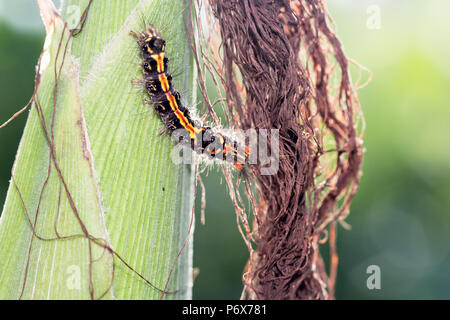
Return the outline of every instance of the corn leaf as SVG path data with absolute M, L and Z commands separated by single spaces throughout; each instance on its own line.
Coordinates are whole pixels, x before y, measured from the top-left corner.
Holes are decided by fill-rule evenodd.
M 144 90 L 131 84 L 131 80 L 139 78 L 140 55 L 135 40 L 129 34 L 130 30 L 140 31 L 149 22 L 159 28 L 167 43 L 167 54 L 170 59 L 169 72 L 182 74 L 175 77 L 174 84 L 181 93 L 185 104 L 190 105 L 194 97 L 189 95 L 194 81 L 191 57 L 184 26 L 182 0 L 135 0 L 131 1 L 93 1 L 82 32 L 71 39 L 68 29 L 75 27 L 89 1 L 65 1 L 61 11 L 62 19 L 57 18 L 51 30 L 47 27 L 46 52 L 42 57 L 40 86 L 30 113 L 18 151 L 0 225 L 0 299 L 97 299 L 101 298 L 136 299 L 153 299 L 162 297 L 161 290 L 167 287 L 166 299 L 187 299 L 191 297 L 192 241 L 178 254 L 188 236 L 191 221 L 193 192 L 193 176 L 190 164 L 177 164 L 172 161 L 174 145 L 169 136 L 158 134 L 163 125 L 150 106 L 142 104 Z M 68 23 L 65 29 L 62 18 Z

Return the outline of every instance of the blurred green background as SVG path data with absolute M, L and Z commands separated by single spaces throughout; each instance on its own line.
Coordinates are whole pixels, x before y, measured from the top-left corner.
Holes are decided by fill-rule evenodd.
M 394 0 L 390 1 L 330 0 L 327 6 L 337 25 L 337 31 L 348 55 L 373 72 L 373 81 L 358 93 L 367 124 L 365 139 L 366 152 L 360 189 L 354 201 L 347 221 L 353 228 L 348 231 L 340 228 L 338 234 L 339 265 L 336 298 L 341 299 L 450 299 L 450 152 L 448 147 L 450 140 L 450 65 L 448 61 L 450 56 L 450 1 Z M 214 168 L 204 180 L 207 191 L 206 225 L 201 225 L 197 214 L 194 244 L 194 266 L 201 270 L 195 282 L 193 297 L 197 299 L 238 299 L 242 290 L 241 277 L 247 257 L 247 251 L 237 230 L 235 214 L 224 183 Z M 44 32 L 35 1 L 27 0 L 0 0 L 0 122 L 25 105 L 32 93 L 35 66 L 43 44 Z M 12 166 L 25 121 L 25 114 L 0 131 L 0 203 L 4 202 Z M 369 290 L 366 285 L 367 269 L 372 264 L 381 268 L 381 290 Z

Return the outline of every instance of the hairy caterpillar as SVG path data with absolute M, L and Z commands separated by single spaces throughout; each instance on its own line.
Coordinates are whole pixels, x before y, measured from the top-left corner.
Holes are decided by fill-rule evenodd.
M 220 159 L 233 163 L 238 170 L 241 170 L 243 165 L 247 162 L 250 150 L 246 147 L 242 147 L 238 142 L 227 137 L 218 132 L 213 131 L 211 127 L 203 126 L 197 121 L 192 120 L 189 110 L 183 106 L 179 92 L 176 91 L 172 85 L 172 78 L 167 69 L 169 60 L 165 55 L 165 43 L 160 34 L 152 25 L 145 30 L 139 33 L 131 31 L 130 33 L 136 38 L 141 51 L 143 60 L 141 65 L 144 77 L 137 82 L 144 86 L 150 98 L 145 100 L 144 103 L 152 105 L 161 118 L 167 130 L 173 132 L 177 130 L 181 131 L 180 139 L 180 143 L 189 147 L 197 153 L 206 155 L 210 159 Z

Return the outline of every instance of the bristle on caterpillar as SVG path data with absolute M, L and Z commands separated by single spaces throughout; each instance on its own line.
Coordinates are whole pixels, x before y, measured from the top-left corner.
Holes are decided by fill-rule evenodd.
M 180 143 L 188 146 L 197 153 L 205 155 L 211 159 L 221 159 L 233 163 L 238 170 L 241 170 L 248 159 L 250 153 L 250 149 L 246 147 L 242 147 L 238 142 L 214 131 L 211 127 L 203 126 L 197 121 L 192 120 L 189 110 L 182 105 L 180 93 L 176 91 L 172 85 L 172 78 L 167 69 L 169 60 L 165 55 L 165 46 L 166 44 L 158 30 L 151 26 L 139 33 L 134 32 L 130 32 L 137 40 L 139 47 L 141 51 L 143 60 L 141 64 L 143 77 L 138 83 L 142 83 L 151 100 L 145 100 L 152 104 L 155 110 L 161 118 L 166 128 L 170 131 L 180 130 L 186 133 L 180 140 Z

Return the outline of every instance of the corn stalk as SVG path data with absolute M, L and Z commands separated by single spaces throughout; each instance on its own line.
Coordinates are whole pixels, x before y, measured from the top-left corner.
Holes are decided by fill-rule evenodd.
M 50 0 L 38 0 L 47 35 L 37 70 L 37 87 L 12 171 L 12 177 L 0 221 L 0 299 L 121 299 L 190 298 L 192 283 L 192 240 L 177 258 L 190 229 L 193 195 L 193 174 L 189 164 L 176 165 L 171 159 L 174 144 L 168 135 L 159 135 L 162 123 L 150 107 L 142 104 L 144 90 L 131 84 L 131 80 L 139 77 L 140 54 L 135 41 L 129 34 L 130 30 L 139 31 L 145 27 L 144 21 L 159 27 L 167 42 L 167 53 L 171 60 L 169 70 L 184 71 L 173 82 L 184 95 L 184 103 L 190 105 L 195 97 L 189 96 L 195 79 L 183 18 L 183 0 L 93 1 L 87 12 L 90 1 L 65 1 L 58 15 Z

